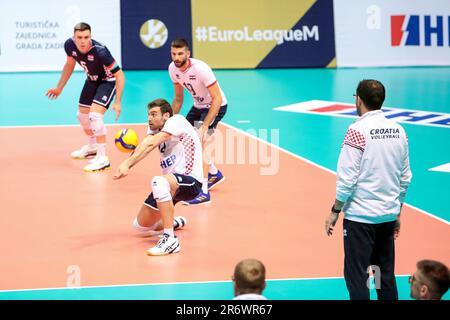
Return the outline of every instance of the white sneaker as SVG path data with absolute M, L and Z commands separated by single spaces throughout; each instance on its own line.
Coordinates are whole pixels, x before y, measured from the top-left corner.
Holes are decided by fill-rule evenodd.
M 91 172 L 103 170 L 110 168 L 110 165 L 109 160 L 107 156 L 103 156 L 105 157 L 96 157 L 95 161 L 92 162 L 84 167 L 83 171 Z
M 186 224 L 187 223 L 187 219 L 185 217 L 181 216 L 175 216 L 174 219 L 174 230 L 178 230 L 183 228 Z
M 165 233 L 161 236 L 161 238 L 158 242 L 154 247 L 147 250 L 147 254 L 151 256 L 159 256 L 166 255 L 179 252 L 181 248 L 177 237 L 175 236 L 169 236 L 169 234 Z
M 96 156 L 88 160 L 89 163 L 97 162 L 99 157 L 98 153 Z
M 97 154 L 97 150 L 94 148 L 89 148 L 89 146 L 87 145 L 85 145 L 78 150 L 74 151 L 71 153 L 71 157 L 77 159 L 84 159 L 90 156 L 94 156 Z

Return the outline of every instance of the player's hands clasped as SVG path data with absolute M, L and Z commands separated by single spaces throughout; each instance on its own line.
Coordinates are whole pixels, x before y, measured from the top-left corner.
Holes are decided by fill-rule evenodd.
M 62 90 L 57 88 L 51 88 L 53 89 L 49 89 L 46 93 L 46 96 L 50 99 L 52 100 L 55 99 L 61 94 Z

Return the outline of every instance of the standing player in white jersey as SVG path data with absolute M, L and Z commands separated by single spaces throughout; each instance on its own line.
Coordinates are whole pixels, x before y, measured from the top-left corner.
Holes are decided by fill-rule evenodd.
M 184 39 L 177 39 L 171 42 L 171 52 L 172 62 L 168 68 L 171 79 L 174 85 L 175 96 L 172 103 L 172 107 L 175 114 L 179 113 L 183 103 L 184 92 L 183 87 L 192 95 L 194 101 L 194 105 L 190 110 L 186 117 L 190 124 L 198 129 L 203 148 L 203 170 L 204 178 L 202 182 L 202 190 L 193 201 L 184 202 L 184 204 L 190 205 L 211 202 L 209 190 L 225 179 L 221 172 L 216 168 L 209 154 L 206 152 L 208 144 L 212 142 L 211 136 L 218 124 L 225 114 L 227 109 L 227 100 L 217 81 L 212 69 L 203 61 L 196 59 L 190 58 L 190 52 L 188 42 Z
M 152 191 L 144 202 L 133 224 L 134 228 L 143 232 L 164 229 L 164 234 L 155 246 L 147 251 L 148 255 L 157 256 L 180 252 L 180 245 L 178 239 L 174 234 L 174 230 L 184 226 L 187 220 L 183 217 L 174 217 L 174 205 L 180 201 L 188 201 L 194 198 L 201 190 L 201 183 L 203 179 L 202 160 L 202 149 L 200 140 L 195 130 L 182 115 L 173 115 L 173 111 L 169 103 L 163 99 L 156 99 L 148 104 L 148 119 L 150 131 L 148 136 L 139 144 L 131 156 L 122 162 L 119 167 L 113 179 L 119 179 L 128 175 L 130 169 L 158 146 L 160 152 L 162 175 L 152 178 Z

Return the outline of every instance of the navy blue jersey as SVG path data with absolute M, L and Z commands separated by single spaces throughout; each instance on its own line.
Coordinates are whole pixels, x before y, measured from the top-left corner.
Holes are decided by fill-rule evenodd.
M 106 46 L 92 39 L 92 47 L 88 52 L 84 54 L 79 51 L 73 39 L 69 38 L 63 45 L 67 55 L 75 59 L 86 72 L 88 80 L 93 81 L 115 81 L 113 74 L 120 69 Z

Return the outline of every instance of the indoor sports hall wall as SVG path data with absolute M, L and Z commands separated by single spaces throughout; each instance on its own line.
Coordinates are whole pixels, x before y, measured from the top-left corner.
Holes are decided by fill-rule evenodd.
M 61 1 L 43 0 L 36 1 L 22 0 L 0 0 L 0 72 L 29 71 L 60 71 L 66 61 L 63 44 L 73 33 L 73 27 L 77 22 L 86 21 L 92 26 L 94 38 L 107 45 L 109 49 L 117 60 L 121 61 L 120 32 L 120 0 L 98 0 L 94 1 L 86 0 L 69 1 L 65 0 Z M 77 65 L 78 70 L 82 69 Z
M 400 66 L 450 65 L 450 0 L 400 0 L 396 1 L 382 0 L 235 0 L 221 1 L 199 0 L 154 0 L 150 1 L 130 0 L 80 0 L 75 3 L 69 0 L 54 1 L 0 0 L 0 72 L 29 71 L 59 71 L 64 63 L 63 42 L 72 35 L 74 23 L 85 21 L 91 24 L 93 38 L 107 45 L 113 55 L 125 69 L 143 70 L 166 69 L 170 61 L 170 42 L 177 37 L 185 37 L 192 45 L 193 57 L 207 61 L 213 68 L 237 69 L 270 68 Z

